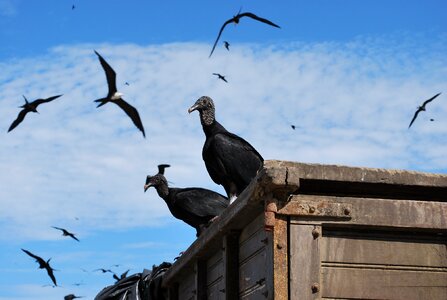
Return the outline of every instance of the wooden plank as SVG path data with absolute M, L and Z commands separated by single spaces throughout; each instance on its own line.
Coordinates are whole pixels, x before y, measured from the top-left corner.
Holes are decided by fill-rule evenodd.
M 244 300 L 255 300 L 270 299 L 274 299 L 271 297 L 272 293 L 268 291 L 267 285 L 263 284 L 261 285 L 257 285 L 250 289 L 243 292 L 245 293 L 241 293 L 237 299 Z
M 223 277 L 224 271 L 223 255 L 223 251 L 217 251 L 211 258 L 207 260 L 207 286 L 211 285 L 215 281 L 222 277 Z
M 278 211 L 278 214 L 300 216 L 331 218 L 336 218 L 349 219 L 351 218 L 350 214 L 352 210 L 352 204 L 348 203 L 330 201 L 321 197 L 313 197 L 310 199 L 304 199 L 301 197 L 296 195 L 292 195 L 286 205 Z
M 196 271 L 192 272 L 190 272 L 184 275 L 179 282 L 178 295 L 178 299 L 193 300 L 195 300 L 197 295 L 196 282 Z
M 223 277 L 220 277 L 220 279 L 214 282 L 213 283 L 212 285 L 208 286 L 207 291 L 207 299 L 218 300 L 225 300 L 225 290 Z
M 259 227 L 257 231 L 251 236 L 244 241 L 240 246 L 239 255 L 239 259 L 242 263 L 249 257 L 259 250 L 264 247 L 268 244 L 268 240 L 267 233 L 264 229 L 263 227 Z
M 233 299 L 237 299 L 239 288 L 239 262 L 238 258 L 239 254 L 239 239 L 240 233 L 237 231 L 230 231 L 224 238 L 224 253 L 223 264 L 225 269 L 224 276 L 225 284 L 224 291 L 225 299 L 229 300 Z
M 388 299 L 417 300 L 425 299 L 430 300 L 443 300 L 447 299 L 447 272 L 421 271 L 390 270 L 382 269 L 331 268 L 324 267 L 322 270 L 322 298 L 364 299 Z
M 207 265 L 205 260 L 201 259 L 197 260 L 197 268 L 196 266 L 197 272 L 196 281 L 197 299 L 200 300 L 207 300 L 207 293 L 206 295 L 207 287 Z
M 277 216 L 273 233 L 273 242 L 266 249 L 271 249 L 273 262 L 272 263 L 273 267 L 268 267 L 268 272 L 269 272 L 267 283 L 270 285 L 268 290 L 273 291 L 271 299 L 280 300 L 287 300 L 289 295 L 288 284 L 289 277 L 288 270 L 288 232 L 287 227 L 288 225 L 287 216 Z
M 394 240 L 394 241 L 381 240 L 379 239 L 375 240 L 355 238 L 329 237 L 323 237 L 320 246 L 321 258 L 322 262 L 326 262 L 368 264 L 381 264 L 407 266 L 447 267 L 447 242 L 443 244 L 426 241 L 419 241 L 415 242 Z M 399 239 L 399 234 L 396 233 L 395 239 Z
M 259 214 L 258 216 L 254 218 L 251 222 L 244 227 L 240 234 L 239 240 L 241 245 L 245 243 L 250 237 L 259 231 L 259 230 L 264 228 L 264 218 L 263 214 Z
M 317 232 L 321 233 L 321 227 L 312 225 L 290 225 L 290 291 L 290 299 L 294 300 L 297 299 L 303 300 L 318 299 L 320 295 L 319 290 L 320 276 L 319 278 L 320 262 L 319 243 L 321 236 L 317 236 Z
M 293 201 L 316 201 L 314 202 L 325 201 L 347 203 L 352 205 L 351 216 L 351 220 L 336 220 L 329 218 L 324 221 L 333 221 L 338 224 L 365 225 L 379 227 L 412 228 L 445 230 L 447 227 L 447 203 L 443 202 L 434 202 L 407 200 L 397 200 L 370 198 L 343 197 L 306 195 L 293 195 Z M 309 218 L 294 218 L 292 222 L 299 224 L 301 220 L 305 222 L 309 221 Z M 324 219 L 323 217 L 319 222 Z
M 264 246 L 261 251 L 257 252 L 242 264 L 240 265 L 239 270 L 239 293 L 243 293 L 247 290 L 251 289 L 256 286 L 265 285 L 267 278 L 267 268 L 270 266 L 266 266 L 267 252 Z

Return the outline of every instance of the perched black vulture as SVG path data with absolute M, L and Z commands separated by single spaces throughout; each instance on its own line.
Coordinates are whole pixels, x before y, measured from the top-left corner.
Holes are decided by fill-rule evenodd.
M 229 206 L 229 200 L 222 195 L 213 191 L 201 188 L 169 188 L 167 181 L 163 174 L 159 173 L 153 176 L 147 176 L 146 183 L 144 186 L 145 191 L 152 186 L 156 189 L 159 196 L 164 199 L 170 211 L 174 217 L 183 221 L 196 229 L 198 236 L 211 220 L 222 213 Z
M 201 123 L 206 137 L 202 153 L 202 156 L 209 174 L 214 182 L 223 186 L 231 202 L 244 190 L 255 176 L 263 164 L 263 158 L 249 143 L 242 138 L 234 134 L 227 131 L 220 123 L 215 120 L 215 108 L 212 98 L 202 95 L 188 111 L 190 113 L 195 110 L 199 111 Z

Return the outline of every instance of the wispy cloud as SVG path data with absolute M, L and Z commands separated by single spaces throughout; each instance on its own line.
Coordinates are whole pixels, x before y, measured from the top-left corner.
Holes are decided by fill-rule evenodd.
M 0 199 L 3 208 L 0 212 L 1 239 L 50 239 L 49 225 L 74 228 L 82 235 L 92 230 L 126 228 L 138 226 L 160 226 L 172 220 L 165 204 L 152 189 L 143 194 L 145 175 L 156 173 L 156 164 L 169 162 L 172 166 L 165 174 L 177 187 L 200 186 L 223 192 L 208 176 L 201 155 L 204 137 L 197 113 L 189 115 L 186 110 L 200 96 L 209 94 L 215 101 L 218 120 L 229 130 L 242 136 L 257 148 L 266 159 L 274 159 L 446 172 L 447 168 L 447 100 L 444 94 L 431 104 L 409 131 L 407 127 L 415 108 L 425 99 L 445 89 L 447 84 L 446 38 L 440 37 L 444 42 L 433 45 L 419 45 L 404 38 L 399 43 L 381 39 L 361 39 L 343 44 L 333 43 L 261 47 L 257 45 L 234 45 L 230 52 L 218 52 L 208 60 L 209 44 L 186 43 L 148 46 L 128 45 L 95 45 L 61 46 L 53 49 L 45 56 L 11 62 L 0 62 L 2 70 L 0 92 L 2 107 L 0 122 L 2 145 L 0 152 Z M 92 49 L 99 51 L 117 72 L 118 88 L 125 94 L 124 98 L 139 110 L 147 135 L 144 140 L 125 114 L 115 105 L 109 104 L 97 109 L 92 101 L 107 94 L 105 75 Z M 65 95 L 51 103 L 41 106 L 39 115 L 31 114 L 12 132 L 7 134 L 6 130 L 17 115 L 22 93 L 30 99 L 60 94 Z M 227 76 L 228 85 L 212 76 L 213 71 Z M 290 129 L 291 123 L 299 127 L 295 130 Z

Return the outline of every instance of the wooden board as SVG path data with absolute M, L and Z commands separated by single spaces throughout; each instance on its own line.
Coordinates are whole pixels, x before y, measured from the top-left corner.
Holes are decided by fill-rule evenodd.
M 197 295 L 196 284 L 196 272 L 191 272 L 189 273 L 184 275 L 181 282 L 179 282 L 178 293 L 178 299 L 193 300 L 195 300 Z
M 319 284 L 320 280 L 319 275 L 320 265 L 319 241 L 322 236 L 316 237 L 312 234 L 313 230 L 321 233 L 321 227 L 312 225 L 290 225 L 290 274 L 290 299 L 294 300 L 297 299 L 303 300 L 314 299 L 318 299 L 320 295 L 319 292 L 312 291 L 312 286 L 315 284 Z
M 324 237 L 320 243 L 321 261 L 323 262 L 351 264 L 363 264 L 380 265 L 385 264 L 391 266 L 408 266 L 431 267 L 443 267 L 447 269 L 447 253 L 446 249 L 447 245 L 438 242 L 422 241 L 410 242 L 412 241 L 401 241 L 395 240 L 391 241 L 376 239 L 343 238 L 341 237 Z M 400 238 L 397 232 L 395 239 Z
M 406 270 L 388 270 L 384 265 L 382 269 L 369 269 L 364 267 L 358 268 L 322 268 L 322 294 L 323 298 L 362 299 L 379 299 L 426 300 L 443 300 L 447 299 L 447 272 L 427 271 L 422 272 Z

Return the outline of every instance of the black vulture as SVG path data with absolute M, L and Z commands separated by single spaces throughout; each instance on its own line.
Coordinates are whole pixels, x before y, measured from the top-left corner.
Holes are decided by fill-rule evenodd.
M 36 99 L 36 100 L 32 102 L 28 102 L 27 98 L 24 95 L 23 97 L 25 100 L 25 104 L 19 107 L 19 108 L 23 108 L 19 113 L 17 117 L 10 126 L 8 130 L 8 132 L 9 132 L 19 125 L 24 119 L 27 113 L 30 112 L 38 113 L 37 108 L 40 104 L 49 102 L 63 95 L 56 95 L 58 96 L 54 96 L 44 99 Z
M 108 102 L 112 102 L 119 106 L 131 119 L 136 127 L 141 131 L 145 138 L 145 133 L 143 125 L 138 112 L 134 107 L 122 99 L 123 94 L 118 91 L 116 85 L 116 73 L 112 68 L 99 53 L 95 51 L 96 55 L 97 55 L 104 70 L 106 77 L 108 85 L 108 93 L 107 97 L 98 99 L 93 102 L 99 102 L 98 107 L 102 106 Z
M 206 138 L 202 152 L 202 156 L 209 174 L 214 182 L 223 186 L 231 202 L 244 190 L 255 176 L 263 164 L 263 158 L 249 143 L 242 138 L 234 134 L 227 131 L 215 118 L 215 107 L 212 99 L 207 96 L 201 96 L 188 111 L 190 113 L 195 110 L 199 111 L 201 122 Z
M 419 106 L 412 119 L 409 125 L 408 129 L 410 128 L 413 123 L 416 119 L 418 115 L 421 111 L 426 111 L 426 107 L 425 109 L 426 104 L 427 104 L 432 101 L 442 93 L 439 93 L 429 99 L 423 102 L 424 103 L 420 106 Z
M 57 286 L 56 279 L 53 273 L 53 269 L 54 270 L 50 265 L 49 263 L 51 259 L 51 258 L 46 261 L 40 257 L 36 255 L 35 255 L 29 251 L 24 249 L 20 249 L 28 255 L 35 259 L 38 264 L 40 269 L 46 269 L 48 275 L 51 279 L 54 284 L 54 286 Z
M 183 221 L 196 229 L 197 236 L 199 236 L 205 227 L 216 217 L 220 215 L 229 205 L 229 199 L 222 195 L 207 189 L 193 187 L 187 188 L 170 188 L 164 175 L 160 173 L 153 176 L 147 176 L 143 191 L 147 191 L 148 188 L 153 187 L 157 190 L 158 195 L 165 201 L 170 211 L 174 217 Z
M 64 236 L 68 236 L 79 242 L 79 239 L 74 236 L 76 235 L 72 233 L 63 228 L 59 228 L 59 227 L 52 226 L 52 228 L 59 230 L 63 231 L 62 232 L 63 237 Z
M 212 55 L 223 31 L 227 24 L 233 23 L 238 24 L 240 20 L 240 18 L 245 17 L 249 17 L 253 19 L 264 23 L 274 27 L 280 28 L 281 27 L 268 20 L 264 18 L 259 17 L 256 15 L 252 13 L 248 12 L 240 13 L 240 10 L 237 15 L 234 16 L 230 19 L 224 22 L 224 23 L 220 29 L 220 30 L 214 44 L 210 54 L 209 57 Z

